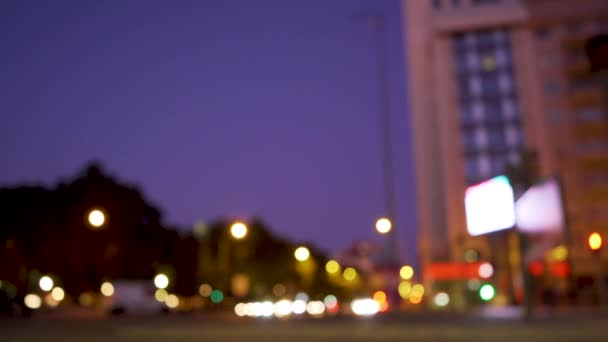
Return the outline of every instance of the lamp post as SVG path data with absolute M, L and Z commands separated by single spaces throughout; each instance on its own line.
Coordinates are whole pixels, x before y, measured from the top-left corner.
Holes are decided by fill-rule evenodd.
M 230 262 L 231 250 L 231 244 L 230 239 L 241 240 L 247 236 L 248 232 L 248 227 L 242 222 L 237 221 L 231 225 L 229 232 L 222 231 L 220 238 L 219 253 L 220 257 L 219 264 L 222 271 L 222 279 L 223 283 L 221 288 L 224 290 L 224 294 L 228 293 L 230 286 L 231 266 Z
M 381 233 L 387 235 L 387 249 L 389 258 L 393 264 L 398 265 L 400 260 L 398 239 L 396 227 L 396 203 L 394 186 L 393 163 L 392 130 L 390 103 L 390 92 L 387 61 L 387 49 L 385 23 L 384 15 L 381 13 L 372 13 L 355 18 L 358 20 L 365 20 L 370 26 L 374 34 L 376 61 L 377 84 L 378 88 L 379 106 L 378 110 L 380 125 L 380 133 L 382 141 L 382 153 L 383 187 L 385 211 L 387 216 L 386 220 L 390 223 L 392 230 L 389 228 L 391 232 Z

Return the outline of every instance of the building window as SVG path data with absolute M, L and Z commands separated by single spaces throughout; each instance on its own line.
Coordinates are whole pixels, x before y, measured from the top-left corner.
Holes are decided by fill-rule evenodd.
M 544 88 L 545 92 L 548 94 L 555 94 L 559 93 L 560 89 L 560 86 L 558 82 L 554 81 L 549 81 L 545 83 Z
M 551 30 L 548 28 L 540 28 L 542 29 L 537 29 L 535 33 L 537 39 L 540 40 L 546 40 L 551 37 Z
M 578 33 L 582 31 L 583 27 L 582 23 L 576 22 L 575 22 L 567 25 L 566 28 L 568 32 L 574 34 Z
M 601 121 L 603 120 L 605 115 L 604 114 L 601 110 L 597 108 L 587 107 L 588 108 L 583 108 L 576 112 L 576 120 L 580 122 L 590 122 Z
M 497 61 L 495 57 L 496 56 L 492 56 L 488 55 L 482 58 L 482 66 L 484 71 L 489 72 L 495 71 L 497 67 Z

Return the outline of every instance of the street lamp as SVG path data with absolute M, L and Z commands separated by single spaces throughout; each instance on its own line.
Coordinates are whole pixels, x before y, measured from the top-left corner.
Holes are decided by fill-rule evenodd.
M 167 276 L 168 275 L 162 274 L 164 273 L 160 273 L 156 275 L 154 279 L 154 285 L 159 289 L 165 289 L 167 288 L 169 284 L 169 280 Z
M 381 218 L 376 221 L 376 225 L 375 226 L 377 231 L 381 234 L 386 234 L 390 232 L 392 228 L 392 224 L 390 220 L 387 218 Z
M 246 225 L 241 222 L 236 222 L 231 226 L 230 231 L 232 237 L 238 240 L 243 239 L 247 234 L 248 233 L 248 229 Z
M 294 253 L 295 259 L 301 262 L 307 261 L 310 256 L 310 252 L 308 249 L 308 248 L 301 246 L 296 249 Z
M 104 224 L 106 220 L 106 218 L 104 212 L 98 209 L 94 209 L 89 212 L 89 213 L 87 218 L 90 225 L 95 228 L 101 228 Z

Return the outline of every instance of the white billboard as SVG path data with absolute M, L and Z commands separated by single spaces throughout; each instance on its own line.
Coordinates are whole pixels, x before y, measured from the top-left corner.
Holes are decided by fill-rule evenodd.
M 564 213 L 560 188 L 557 180 L 549 180 L 532 187 L 523 194 L 517 201 L 515 205 L 516 210 L 517 228 L 521 231 L 527 233 L 561 233 L 565 224 Z
M 465 196 L 465 206 L 467 229 L 470 235 L 476 236 L 514 227 L 516 222 L 514 195 L 513 189 L 507 177 L 505 176 L 499 176 L 466 189 Z

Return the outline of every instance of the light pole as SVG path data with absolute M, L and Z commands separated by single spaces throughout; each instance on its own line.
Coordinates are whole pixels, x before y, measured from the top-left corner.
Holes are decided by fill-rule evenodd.
M 396 199 L 394 186 L 392 140 L 392 129 L 390 103 L 390 92 L 387 62 L 387 55 L 385 21 L 383 13 L 372 13 L 358 18 L 364 19 L 369 23 L 374 35 L 376 55 L 376 69 L 378 89 L 379 103 L 380 134 L 382 141 L 384 202 L 387 219 L 393 228 L 391 233 L 385 232 L 388 236 L 387 247 L 389 257 L 396 266 L 400 260 L 398 239 L 396 227 Z
M 230 239 L 241 240 L 247 236 L 248 232 L 248 227 L 244 223 L 237 221 L 231 225 L 229 232 L 222 231 L 220 238 L 219 252 L 220 256 L 220 260 L 219 264 L 222 271 L 223 286 L 221 287 L 224 291 L 224 295 L 228 293 L 230 286 L 231 264 L 230 266 L 231 246 Z

